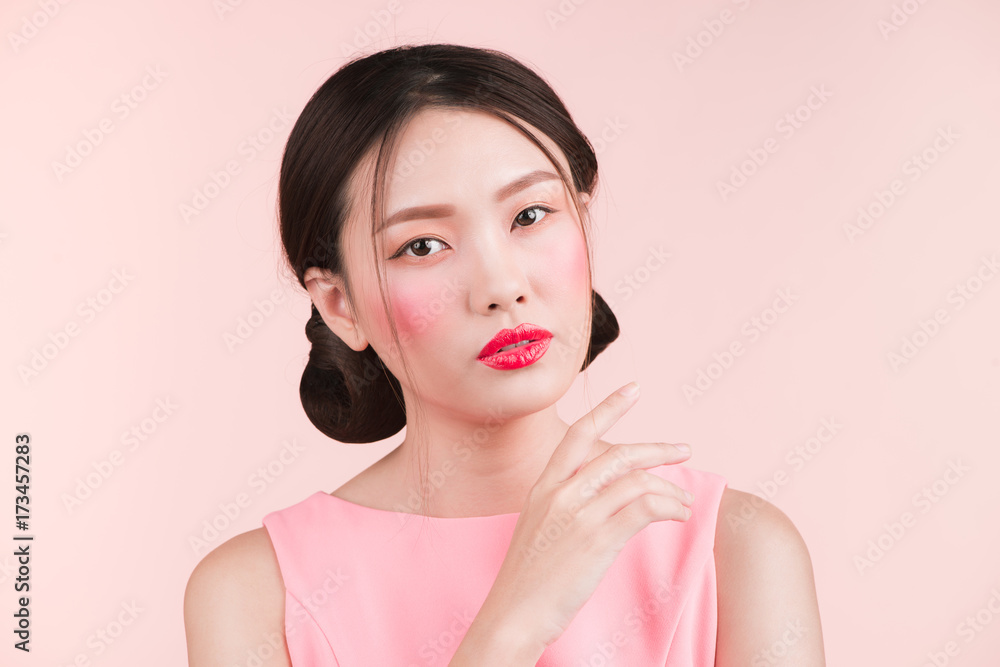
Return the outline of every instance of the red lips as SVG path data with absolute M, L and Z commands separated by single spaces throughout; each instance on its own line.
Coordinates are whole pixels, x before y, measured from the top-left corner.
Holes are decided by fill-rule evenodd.
M 553 337 L 551 332 L 532 324 L 524 323 L 513 329 L 504 329 L 497 333 L 483 348 L 478 357 L 480 359 L 490 356 L 496 353 L 500 348 L 526 340 L 541 340 Z

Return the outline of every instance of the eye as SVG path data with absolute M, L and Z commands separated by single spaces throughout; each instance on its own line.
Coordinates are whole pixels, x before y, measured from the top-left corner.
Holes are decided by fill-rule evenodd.
M 539 217 L 536 212 L 530 220 L 531 225 L 520 225 L 523 226 L 530 226 L 537 223 L 546 215 L 554 212 L 554 210 L 544 206 L 536 205 L 523 210 L 515 219 L 515 223 L 522 218 L 520 217 L 531 211 L 542 211 L 543 213 L 542 217 Z
M 408 256 L 420 257 L 424 257 L 434 253 L 426 252 L 429 243 L 433 243 L 444 244 L 438 239 L 430 237 L 422 237 L 409 242 L 400 248 L 390 259 L 405 255 L 407 250 L 415 249 L 415 253 Z
M 425 257 L 435 253 L 428 251 L 428 244 L 433 243 L 446 245 L 444 242 L 432 237 L 419 237 L 405 244 L 392 256 L 388 259 L 394 259 L 401 256 L 406 255 L 413 257 Z M 521 211 L 515 218 L 515 222 L 520 228 L 534 226 L 540 222 L 546 215 L 557 212 L 555 210 L 544 206 L 534 205 Z M 536 213 L 525 219 L 529 224 L 519 224 L 525 214 L 532 211 L 543 211 L 541 217 Z M 415 253 L 408 253 L 412 248 Z

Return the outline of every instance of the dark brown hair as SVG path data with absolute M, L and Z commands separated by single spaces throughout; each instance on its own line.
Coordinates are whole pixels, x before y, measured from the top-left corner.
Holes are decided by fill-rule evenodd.
M 351 209 L 352 179 L 357 178 L 359 164 L 369 154 L 377 155 L 371 204 L 372 250 L 384 307 L 398 347 L 400 338 L 389 313 L 376 247 L 375 221 L 382 220 L 386 170 L 404 127 L 419 111 L 432 107 L 485 111 L 513 125 L 546 155 L 571 193 L 587 240 L 588 220 L 577 193 L 593 194 L 597 184 L 597 160 L 592 146 L 551 87 L 536 73 L 507 54 L 498 51 L 451 44 L 405 45 L 354 59 L 335 72 L 311 97 L 292 129 L 282 158 L 278 191 L 278 217 L 285 258 L 303 288 L 306 269 L 316 266 L 342 276 L 352 314 L 354 301 L 346 273 L 341 237 Z M 407 422 L 400 384 L 371 347 L 356 353 L 327 327 L 315 305 L 305 331 L 312 348 L 300 383 L 301 402 L 310 420 L 320 431 L 339 442 L 376 442 L 396 434 Z M 619 324 L 605 301 L 591 287 L 589 345 L 581 371 L 619 335 Z M 531 125 L 552 140 L 566 157 L 571 174 L 567 175 L 551 152 L 518 121 Z M 587 241 L 589 268 L 592 251 Z

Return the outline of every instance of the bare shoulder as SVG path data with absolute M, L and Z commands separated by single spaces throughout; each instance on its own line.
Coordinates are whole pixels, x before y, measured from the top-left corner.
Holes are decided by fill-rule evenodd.
M 721 499 L 716 530 L 715 551 L 718 597 L 718 622 L 716 667 L 786 661 L 790 664 L 824 667 L 825 661 L 819 611 L 811 559 L 803 538 L 791 520 L 776 506 L 756 495 L 726 487 Z
M 205 667 L 218 665 L 243 664 L 251 654 L 270 658 L 257 663 L 269 667 L 289 667 L 290 663 L 284 638 L 284 584 L 270 538 L 263 526 L 231 538 L 206 555 L 195 567 L 188 581 L 184 597 L 184 617 L 190 667 Z

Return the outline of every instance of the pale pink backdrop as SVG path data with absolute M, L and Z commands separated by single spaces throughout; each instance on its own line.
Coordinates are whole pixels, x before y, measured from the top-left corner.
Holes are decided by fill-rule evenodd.
M 607 436 L 614 441 L 686 441 L 694 446 L 690 466 L 723 474 L 732 486 L 768 498 L 792 518 L 811 549 L 829 665 L 997 665 L 1000 654 L 1000 541 L 997 527 L 1000 394 L 1000 161 L 1000 5 L 987 0 L 679 3 L 577 1 L 481 3 L 415 0 L 340 3 L 213 0 L 166 2 L 11 0 L 0 10 L 3 159 L 0 165 L 0 274 L 2 278 L 4 491 L 9 522 L 0 537 L 0 592 L 4 665 L 177 665 L 186 663 L 181 599 L 189 573 L 204 553 L 316 490 L 333 490 L 397 444 L 403 434 L 372 446 L 332 443 L 308 422 L 297 398 L 310 302 L 281 266 L 273 211 L 281 150 L 292 123 L 313 91 L 350 56 L 404 43 L 442 41 L 503 49 L 535 68 L 552 83 L 598 151 L 602 178 L 595 211 L 596 282 L 621 321 L 622 334 L 559 406 L 571 421 L 633 378 L 644 387 L 641 401 Z M 31 435 L 31 654 L 13 650 L 14 578 L 14 437 Z

